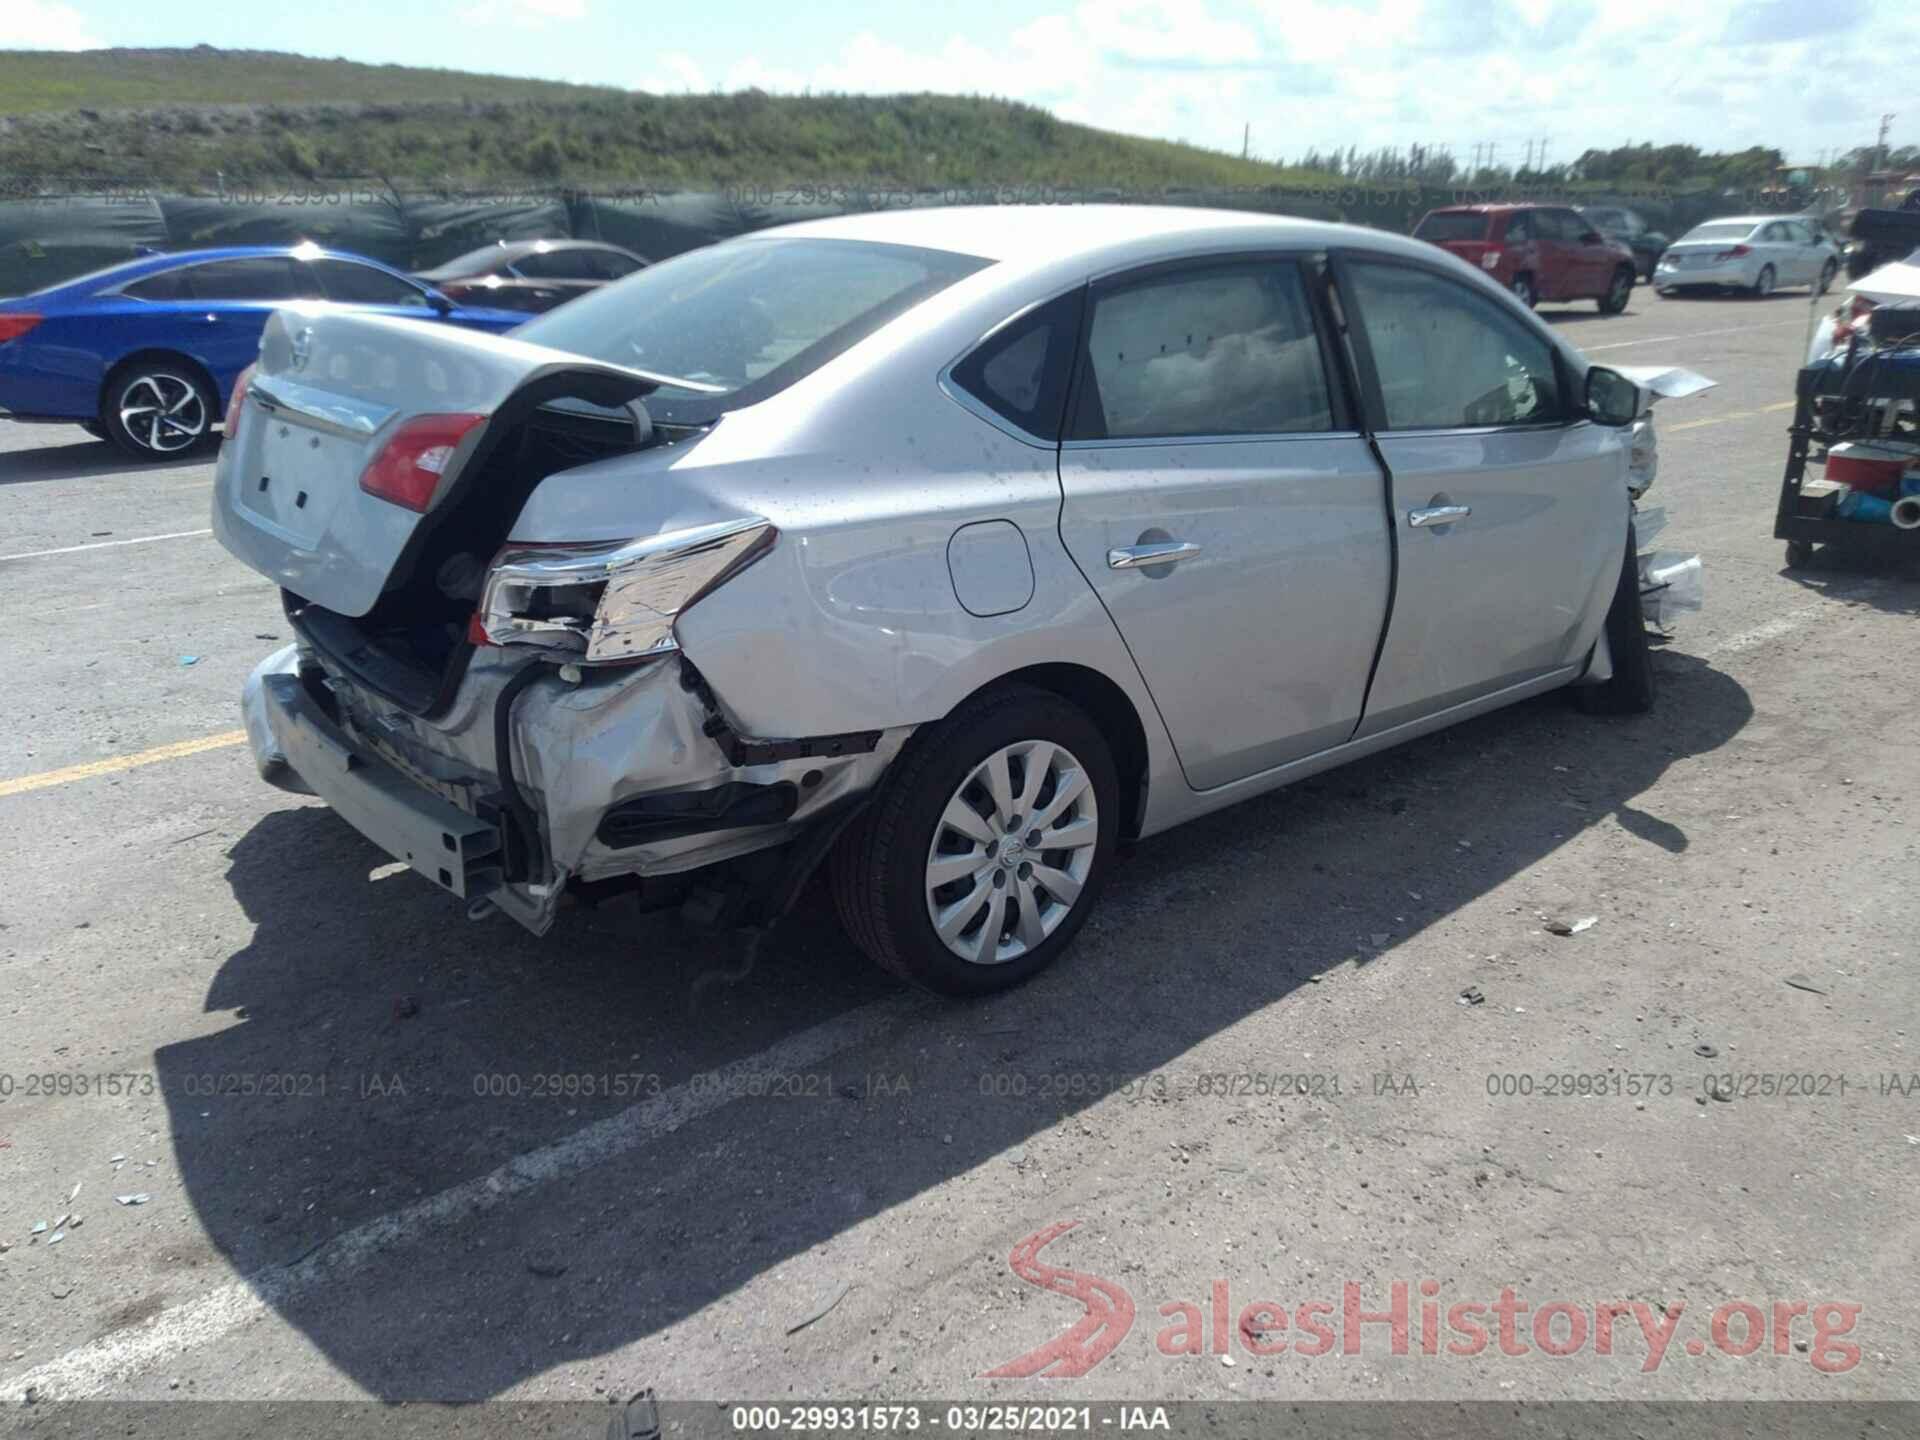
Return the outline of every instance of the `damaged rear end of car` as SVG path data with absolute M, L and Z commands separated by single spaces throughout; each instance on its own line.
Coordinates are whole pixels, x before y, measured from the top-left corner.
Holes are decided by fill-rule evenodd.
M 583 522 L 581 540 L 514 538 L 515 521 L 544 479 L 601 465 L 604 486 L 647 486 L 702 430 L 654 424 L 642 402 L 665 378 L 502 337 L 423 329 L 381 318 L 289 308 L 269 322 L 257 366 L 236 387 L 215 485 L 214 531 L 227 550 L 280 585 L 295 643 L 260 663 L 242 697 L 250 743 L 265 779 L 321 797 L 378 846 L 482 915 L 498 910 L 543 934 L 566 895 L 632 889 L 659 903 L 685 903 L 714 923 L 782 910 L 904 737 L 877 732 L 802 742 L 742 738 L 673 635 L 675 617 L 777 544 L 776 527 L 757 515 L 686 512 L 618 538 Z

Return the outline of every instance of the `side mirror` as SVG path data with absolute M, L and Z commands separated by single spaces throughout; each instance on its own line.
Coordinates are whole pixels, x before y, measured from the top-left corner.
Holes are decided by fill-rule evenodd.
M 1617 372 L 1602 366 L 1593 366 L 1588 370 L 1586 382 L 1586 413 L 1595 423 L 1616 428 L 1623 428 L 1633 424 L 1641 409 L 1640 387 Z
M 1591 245 L 1602 243 L 1602 235 L 1594 231 L 1588 231 L 1581 236 L 1581 243 Z

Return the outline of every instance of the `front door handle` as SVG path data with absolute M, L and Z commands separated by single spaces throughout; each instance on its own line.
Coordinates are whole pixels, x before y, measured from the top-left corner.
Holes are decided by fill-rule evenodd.
M 1417 528 L 1436 525 L 1446 525 L 1467 518 L 1471 513 L 1471 506 L 1452 504 L 1444 504 L 1410 510 L 1407 515 L 1408 525 Z
M 1202 548 L 1198 543 L 1170 540 L 1109 549 L 1107 559 L 1110 568 L 1119 570 L 1172 564 L 1200 553 Z

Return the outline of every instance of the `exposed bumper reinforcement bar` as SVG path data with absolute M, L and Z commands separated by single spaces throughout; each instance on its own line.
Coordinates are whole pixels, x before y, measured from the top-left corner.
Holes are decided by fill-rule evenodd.
M 433 883 L 466 900 L 496 892 L 502 881 L 501 834 L 498 825 L 476 817 L 425 790 L 381 760 L 359 752 L 321 712 L 293 674 L 267 674 L 261 687 L 264 715 L 279 754 L 306 785 L 366 837 Z

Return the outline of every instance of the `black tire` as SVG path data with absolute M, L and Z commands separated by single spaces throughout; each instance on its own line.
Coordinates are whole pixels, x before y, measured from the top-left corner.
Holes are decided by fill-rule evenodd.
M 919 732 L 884 778 L 874 801 L 837 844 L 828 864 L 835 903 L 849 937 L 875 962 L 898 977 L 941 994 L 964 997 L 994 993 L 1021 984 L 1052 962 L 1071 942 L 1097 901 L 1111 864 L 1118 831 L 1119 788 L 1110 748 L 1097 726 L 1077 707 L 1050 692 L 1019 686 L 990 692 Z M 994 963 L 971 961 L 953 952 L 937 933 L 928 907 L 945 893 L 928 894 L 928 867 L 942 835 L 941 816 L 978 766 L 1004 748 L 1027 741 L 1048 741 L 1070 753 L 1085 774 L 1097 814 L 1091 867 L 1072 903 L 1045 939 L 1017 956 Z M 1014 926 L 1017 900 L 1006 906 L 1004 925 Z M 984 934 L 985 916 L 974 935 Z
M 1838 266 L 1835 261 L 1829 260 L 1823 265 L 1817 284 L 1816 295 L 1825 295 L 1829 291 L 1838 271 Z
M 1770 298 L 1776 287 L 1776 273 L 1772 265 L 1763 265 L 1749 294 L 1754 298 L 1763 299 Z
M 1616 268 L 1606 294 L 1596 298 L 1599 312 L 1608 316 L 1624 312 L 1629 302 L 1634 283 L 1634 272 L 1630 266 L 1623 265 Z
M 1785 549 L 1785 567 L 1790 570 L 1804 568 L 1811 563 L 1815 549 L 1811 542 L 1800 540 L 1789 540 Z
M 103 388 L 99 423 L 107 438 L 131 456 L 146 460 L 174 459 L 191 454 L 211 443 L 220 416 L 217 398 L 210 384 L 195 366 L 176 360 L 156 358 L 129 362 L 114 371 Z
M 1589 714 L 1638 714 L 1652 710 L 1656 696 L 1656 683 L 1640 594 L 1636 538 L 1630 525 L 1621 571 L 1605 622 L 1605 632 L 1613 667 L 1612 678 L 1597 685 L 1578 685 L 1573 691 L 1576 704 Z
M 1537 307 L 1538 295 L 1533 278 L 1529 272 L 1522 272 L 1516 275 L 1509 288 L 1516 298 L 1527 308 L 1531 310 Z
M 110 439 L 107 430 L 97 421 L 78 421 L 78 426 L 95 439 L 104 441 Z

